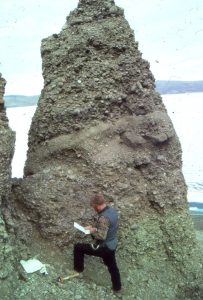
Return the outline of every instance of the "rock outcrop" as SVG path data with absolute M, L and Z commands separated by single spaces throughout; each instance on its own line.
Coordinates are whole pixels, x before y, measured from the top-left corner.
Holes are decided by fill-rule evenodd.
M 181 148 L 178 138 L 160 96 L 155 90 L 154 78 L 151 72 L 149 63 L 143 59 L 128 23 L 125 19 L 123 10 L 115 5 L 113 0 L 80 0 L 77 9 L 71 12 L 61 32 L 43 40 L 41 48 L 44 85 L 29 133 L 29 148 L 24 178 L 13 187 L 13 195 L 18 206 L 23 208 L 24 219 L 43 237 L 60 246 L 71 245 L 78 236 L 73 227 L 73 220 L 84 224 L 90 221 L 89 197 L 96 191 L 101 191 L 111 203 L 119 209 L 121 222 L 119 252 L 121 263 L 121 270 L 126 286 L 126 299 L 134 299 L 131 295 L 136 295 L 143 299 L 175 299 L 179 292 L 184 290 L 194 291 L 199 269 L 197 250 L 193 227 L 187 211 L 186 186 L 182 173 Z M 25 225 L 24 239 L 32 238 Z
M 8 284 L 4 289 L 4 281 L 12 270 L 13 269 L 12 262 L 12 254 L 11 256 L 12 248 L 10 242 L 9 236 L 7 231 L 2 211 L 7 204 L 10 195 L 11 189 L 11 162 L 13 155 L 14 150 L 15 136 L 9 127 L 8 121 L 4 107 L 4 103 L 3 98 L 6 82 L 0 73 L 0 281 L 1 291 L 0 289 L 2 300 L 4 297 L 4 293 L 7 292 Z
M 5 90 L 6 80 L 3 78 L 1 72 L 0 74 L 0 110 L 1 112 L 4 111 L 4 101 L 3 97 Z

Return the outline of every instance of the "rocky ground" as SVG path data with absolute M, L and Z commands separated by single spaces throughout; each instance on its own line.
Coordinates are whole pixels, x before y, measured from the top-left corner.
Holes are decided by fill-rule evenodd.
M 150 248 L 152 247 L 153 239 L 159 239 L 161 233 L 158 229 L 157 219 L 148 223 L 145 221 L 137 227 L 134 223 L 131 230 L 131 236 L 126 237 L 126 244 L 120 243 L 118 250 L 118 263 L 120 268 L 123 285 L 123 289 L 121 293 L 116 295 L 111 292 L 111 285 L 109 275 L 106 268 L 98 258 L 87 257 L 85 261 L 85 270 L 82 277 L 69 280 L 61 284 L 56 281 L 58 276 L 66 276 L 70 274 L 72 269 L 72 245 L 60 249 L 51 243 L 44 240 L 36 233 L 33 241 L 28 248 L 25 245 L 19 244 L 19 249 L 20 253 L 16 251 L 16 264 L 17 276 L 13 276 L 13 287 L 10 282 L 11 276 L 9 278 L 7 286 L 5 278 L 4 288 L 1 288 L 1 294 L 5 300 L 15 299 L 23 300 L 34 299 L 39 300 L 92 299 L 96 299 L 100 300 L 121 298 L 126 299 L 148 300 L 155 299 L 160 300 L 165 299 L 172 300 L 185 299 L 189 300 L 194 299 L 202 299 L 203 288 L 200 283 L 198 286 L 194 276 L 195 271 L 190 263 L 187 267 L 188 260 L 181 251 L 172 264 L 173 257 L 171 252 L 171 260 L 162 254 L 160 249 L 146 249 L 147 242 L 145 233 L 146 229 L 149 233 Z M 38 272 L 28 274 L 24 271 L 19 262 L 21 258 L 25 260 L 35 257 L 46 264 L 48 275 L 44 275 Z M 197 235 L 203 254 L 203 231 L 197 230 Z M 137 246 L 132 256 L 132 251 L 130 242 L 134 243 L 132 239 L 136 239 Z M 185 272 L 188 281 L 183 280 L 181 285 L 182 272 Z M 182 260 L 179 265 L 176 261 L 185 259 L 185 265 L 181 271 Z M 191 271 L 190 277 L 185 270 L 189 267 Z M 83 237 L 83 241 L 89 241 L 88 237 Z M 167 222 L 171 222 L 170 215 Z M 154 246 L 158 243 L 154 240 Z M 198 262 L 194 262 L 195 267 Z M 142 250 L 145 254 L 141 255 Z M 156 237 L 153 236 L 156 232 Z M 10 294 L 7 289 L 10 289 Z M 176 249 L 176 256 L 178 252 Z

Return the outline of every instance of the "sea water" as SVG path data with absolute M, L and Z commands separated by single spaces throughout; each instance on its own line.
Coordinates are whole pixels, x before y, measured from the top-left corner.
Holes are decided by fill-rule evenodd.
M 19 178 L 23 177 L 23 171 L 26 158 L 26 154 L 28 147 L 27 143 L 28 141 L 28 132 L 31 124 L 32 118 L 36 109 L 36 106 L 27 106 L 25 107 L 21 107 L 7 108 L 7 115 L 9 120 L 9 124 L 12 130 L 15 131 L 16 135 L 15 151 L 14 156 L 12 162 L 12 177 L 16 177 Z
M 188 200 L 191 204 L 190 208 L 195 212 L 203 212 L 203 193 L 203 141 L 202 137 L 203 123 L 203 93 L 189 93 L 187 94 L 178 94 L 164 95 L 162 96 L 163 100 L 181 143 L 183 154 L 183 172 L 188 188 Z M 9 120 L 10 127 L 16 132 L 16 145 L 15 152 L 12 164 L 12 177 L 22 177 L 24 165 L 26 158 L 28 132 L 34 112 L 35 112 L 36 106 L 26 106 L 28 107 L 8 108 L 7 113 Z
M 182 157 L 183 163 L 183 172 L 188 188 L 188 200 L 190 203 L 190 209 L 192 213 L 203 213 L 203 141 L 202 137 L 203 123 L 203 93 L 190 93 L 186 94 L 163 95 L 163 101 L 167 109 L 168 113 L 171 118 L 175 128 L 177 134 L 180 140 L 182 148 L 183 153 Z

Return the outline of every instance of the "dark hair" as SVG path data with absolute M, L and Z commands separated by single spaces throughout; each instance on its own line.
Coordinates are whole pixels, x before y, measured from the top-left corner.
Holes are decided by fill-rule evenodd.
M 90 201 L 90 205 L 101 205 L 105 203 L 106 202 L 104 196 L 101 194 L 97 194 L 93 196 Z

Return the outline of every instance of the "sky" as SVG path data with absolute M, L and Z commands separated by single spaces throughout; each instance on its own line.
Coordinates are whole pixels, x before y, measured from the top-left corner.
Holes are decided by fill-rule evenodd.
M 139 49 L 142 53 L 144 58 L 150 62 L 151 70 L 157 80 L 203 80 L 203 0 L 115 0 L 116 4 L 124 9 L 125 15 L 135 35 L 135 40 L 139 42 Z M 41 59 L 40 50 L 41 40 L 55 33 L 59 33 L 65 23 L 66 19 L 70 12 L 77 7 L 78 0 L 0 0 L 0 72 L 7 81 L 5 94 L 8 95 L 16 94 L 21 95 L 39 95 L 43 86 L 43 79 L 41 73 Z

